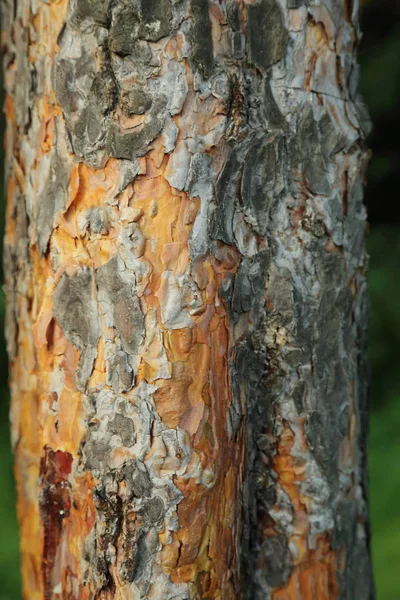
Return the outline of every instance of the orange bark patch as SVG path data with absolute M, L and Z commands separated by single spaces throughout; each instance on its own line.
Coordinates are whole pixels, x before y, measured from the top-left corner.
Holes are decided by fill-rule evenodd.
M 307 511 L 309 499 L 301 493 L 300 484 L 306 477 L 305 460 L 291 454 L 294 445 L 295 435 L 288 423 L 284 421 L 284 428 L 278 442 L 276 455 L 272 460 L 273 467 L 278 476 L 278 482 L 289 497 L 293 507 L 295 533 L 288 540 L 294 554 L 293 563 L 294 567 L 287 585 L 273 591 L 272 596 L 273 600 L 313 600 L 317 598 L 323 600 L 332 600 L 339 597 L 339 590 L 337 581 L 338 559 L 337 553 L 332 549 L 330 539 L 327 534 L 321 535 L 315 540 L 316 550 L 309 547 L 308 537 L 310 528 Z M 307 452 L 307 443 L 304 431 L 304 418 L 299 418 L 296 442 Z

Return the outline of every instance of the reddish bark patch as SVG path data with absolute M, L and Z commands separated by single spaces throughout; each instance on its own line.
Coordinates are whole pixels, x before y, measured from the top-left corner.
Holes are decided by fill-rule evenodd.
M 62 533 L 63 521 L 69 514 L 71 506 L 70 486 L 68 482 L 68 477 L 71 472 L 73 458 L 71 454 L 61 451 L 54 451 L 46 445 L 41 460 L 40 472 L 41 478 L 40 513 L 44 531 L 42 569 L 42 574 L 45 600 L 51 600 L 53 587 L 52 576 L 55 564 L 56 556 Z

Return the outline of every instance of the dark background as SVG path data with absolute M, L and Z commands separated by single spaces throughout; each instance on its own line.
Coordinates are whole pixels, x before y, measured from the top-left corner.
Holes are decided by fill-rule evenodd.
M 370 361 L 372 378 L 369 450 L 370 480 L 370 498 L 373 538 L 373 555 L 378 596 L 378 600 L 400 600 L 400 378 L 399 374 L 400 322 L 400 177 L 400 0 L 363 0 L 361 15 L 362 27 L 364 34 L 359 51 L 359 60 L 361 64 L 361 91 L 369 108 L 374 127 L 368 143 L 372 150 L 365 201 L 367 205 L 371 227 L 368 242 L 370 258 L 369 282 L 370 296 Z M 15 497 L 8 427 L 7 361 L 4 343 L 0 343 L 0 600 L 21 600 L 17 526 L 15 514 Z M 2 233 L 4 222 L 4 193 L 0 193 L 0 225 Z M 0 293 L 0 326 L 2 330 L 4 318 L 4 297 Z

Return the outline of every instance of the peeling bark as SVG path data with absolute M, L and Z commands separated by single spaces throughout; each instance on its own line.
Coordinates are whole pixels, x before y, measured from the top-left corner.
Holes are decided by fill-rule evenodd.
M 5 247 L 8 305 L 7 337 L 11 368 L 12 433 L 15 450 L 24 593 L 29 600 L 315 599 L 370 600 L 373 596 L 369 543 L 365 444 L 367 428 L 365 248 L 366 216 L 361 197 L 367 153 L 363 141 L 369 126 L 357 90 L 356 50 L 359 37 L 356 3 L 302 0 L 3 0 L 3 41 L 6 80 L 7 220 Z

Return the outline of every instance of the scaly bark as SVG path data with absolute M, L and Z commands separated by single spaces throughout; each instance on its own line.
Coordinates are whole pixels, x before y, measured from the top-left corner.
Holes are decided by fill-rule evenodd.
M 369 549 L 365 455 L 366 413 L 365 323 L 365 212 L 362 203 L 366 117 L 357 95 L 356 47 L 359 36 L 356 3 L 314 0 L 4 0 L 3 15 L 6 89 L 8 206 L 5 244 L 8 304 L 8 346 L 11 364 L 12 414 L 25 598 L 30 600 L 185 599 L 370 599 L 373 595 Z

